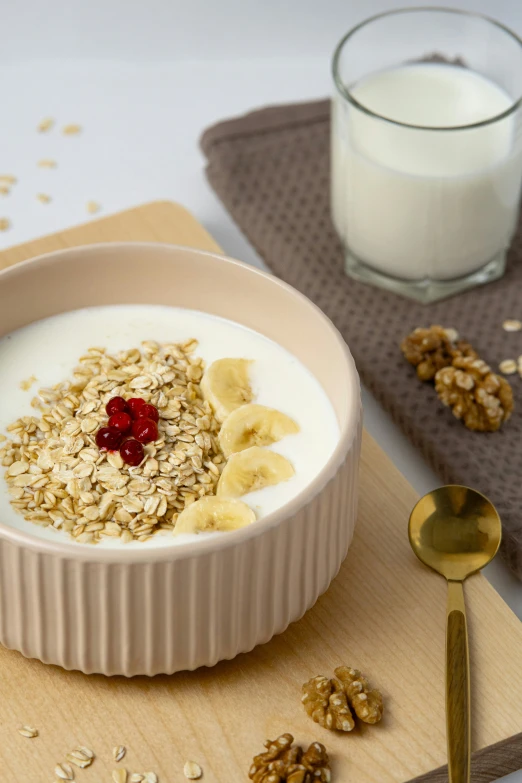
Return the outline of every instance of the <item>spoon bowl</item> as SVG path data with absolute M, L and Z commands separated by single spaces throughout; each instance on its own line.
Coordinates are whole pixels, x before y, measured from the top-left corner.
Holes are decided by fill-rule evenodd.
M 492 503 L 482 494 L 465 486 L 449 485 L 434 490 L 421 498 L 412 511 L 409 524 L 409 538 L 413 551 L 422 562 L 449 580 L 461 581 L 485 567 L 493 558 L 498 550 L 501 539 L 501 524 L 499 515 Z

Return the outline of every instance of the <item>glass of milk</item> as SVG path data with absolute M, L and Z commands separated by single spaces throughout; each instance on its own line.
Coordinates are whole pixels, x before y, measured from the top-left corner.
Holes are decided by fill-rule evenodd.
M 332 104 L 331 169 L 333 222 L 345 248 L 346 272 L 353 277 L 427 303 L 503 276 L 506 254 L 518 220 L 522 172 L 522 40 L 504 26 L 480 15 L 440 8 L 412 8 L 388 12 L 372 18 L 350 31 L 339 43 L 333 58 L 334 95 Z

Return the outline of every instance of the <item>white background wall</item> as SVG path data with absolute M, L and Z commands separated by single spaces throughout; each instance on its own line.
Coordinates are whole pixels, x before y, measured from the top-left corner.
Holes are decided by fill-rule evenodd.
M 430 6 L 436 3 L 419 0 L 413 3 L 390 0 L 88 0 L 2 0 L 2 40 L 0 58 L 1 62 L 22 62 L 28 59 L 80 58 L 117 59 L 135 62 L 168 62 L 191 59 L 223 59 L 327 56 L 344 31 L 370 15 L 402 5 Z M 464 2 L 439 3 L 492 15 L 522 32 L 522 3 L 517 0 L 468 0 Z

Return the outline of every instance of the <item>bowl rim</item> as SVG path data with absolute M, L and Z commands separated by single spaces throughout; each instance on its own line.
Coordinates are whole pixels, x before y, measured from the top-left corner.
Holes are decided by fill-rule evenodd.
M 270 273 L 216 251 L 205 250 L 183 245 L 157 242 L 109 241 L 51 251 L 16 263 L 0 271 L 0 291 L 3 279 L 27 273 L 32 267 L 51 265 L 58 259 L 70 255 L 78 263 L 78 257 L 94 255 L 104 250 L 124 250 L 140 248 L 149 252 L 171 250 L 210 258 L 219 263 L 242 269 L 247 276 L 260 277 L 281 289 L 290 297 L 299 301 L 309 308 L 311 315 L 325 324 L 332 338 L 342 350 L 345 360 L 343 371 L 349 376 L 353 392 L 345 402 L 346 422 L 340 432 L 337 444 L 329 459 L 315 478 L 287 503 L 254 523 L 222 536 L 204 540 L 139 549 L 135 549 L 132 543 L 120 548 L 105 548 L 97 546 L 81 546 L 61 537 L 57 531 L 56 540 L 39 538 L 0 521 L 0 539 L 33 551 L 91 563 L 141 563 L 183 559 L 202 556 L 240 545 L 277 527 L 313 501 L 336 474 L 343 463 L 356 437 L 362 413 L 360 382 L 353 358 L 347 345 L 339 331 L 318 306 L 296 289 Z

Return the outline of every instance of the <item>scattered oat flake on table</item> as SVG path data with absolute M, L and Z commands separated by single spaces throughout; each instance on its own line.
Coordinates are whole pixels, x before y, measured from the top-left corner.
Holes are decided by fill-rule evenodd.
M 36 129 L 40 132 L 46 132 L 50 130 L 54 125 L 54 119 L 49 117 L 45 117 L 47 118 L 42 119 L 38 125 Z
M 98 212 L 101 208 L 100 204 L 94 201 L 89 201 L 86 206 L 88 213 L 93 214 Z
M 32 385 L 37 381 L 37 378 L 33 375 L 28 378 L 20 382 L 20 388 L 25 391 L 29 390 Z M 28 727 L 23 727 L 26 728 Z
M 70 781 L 74 780 L 74 772 L 72 768 L 69 764 L 65 763 L 61 763 L 56 765 L 54 772 L 59 779 L 63 780 Z
M 499 363 L 499 369 L 502 374 L 509 375 L 514 374 L 517 370 L 517 362 L 512 359 L 505 359 Z
M 0 218 L 0 231 L 4 231 L 8 230 L 11 226 L 11 224 L 8 218 Z
M 38 193 L 36 197 L 38 201 L 42 203 L 43 204 L 47 204 L 51 202 L 52 200 L 51 196 L 47 194 L 42 193 Z
M 145 773 L 144 774 L 144 780 L 148 783 L 158 783 L 158 777 L 155 772 L 147 772 Z
M 38 167 L 45 168 L 56 168 L 57 164 L 55 160 L 51 159 L 42 159 L 38 161 Z
M 79 746 L 66 755 L 67 761 L 82 769 L 91 765 L 95 755 L 92 750 L 84 746 Z
M 522 322 L 517 319 L 508 319 L 503 322 L 502 326 L 504 330 L 509 332 L 520 331 L 522 328 Z
M 84 769 L 90 766 L 93 761 L 93 757 L 88 757 L 83 754 L 78 748 L 77 750 L 72 752 L 68 753 L 66 757 L 67 761 L 79 768 Z
M 192 780 L 196 780 L 202 777 L 202 770 L 200 766 L 196 762 L 192 761 L 187 761 L 184 766 L 184 774 L 187 779 Z
M 113 748 L 113 757 L 116 762 L 118 762 L 124 757 L 126 752 L 126 748 L 124 746 L 120 745 Z
M 79 746 L 75 749 L 89 759 L 93 760 L 95 756 L 94 752 L 89 748 L 85 746 Z
M 81 125 L 75 124 L 70 124 L 63 127 L 63 133 L 66 135 L 75 135 L 81 133 L 82 129 Z
M 10 193 L 10 186 L 7 184 L 0 184 L 0 194 L 3 195 L 9 195 Z
M 115 783 L 126 783 L 127 779 L 127 770 L 124 768 L 120 768 L 112 771 L 112 778 Z
M 144 776 L 140 773 L 133 773 L 130 775 L 129 782 L 132 783 L 140 783 L 144 780 Z
M 17 178 L 12 175 L 6 174 L 2 175 L 0 175 L 0 182 L 9 184 L 10 185 L 16 184 L 17 180 Z
M 32 727 L 28 726 L 24 726 L 17 731 L 23 736 L 29 738 L 33 738 L 38 737 L 39 733 L 38 730 Z

